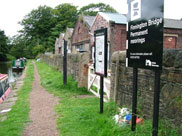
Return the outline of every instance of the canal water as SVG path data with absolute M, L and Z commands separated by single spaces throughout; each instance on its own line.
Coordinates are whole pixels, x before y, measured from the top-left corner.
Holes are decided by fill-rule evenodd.
M 8 61 L 6 62 L 0 62 L 0 73 L 4 74 L 8 74 L 9 82 L 12 83 L 16 81 L 22 74 L 22 72 L 13 72 L 12 69 L 12 61 Z

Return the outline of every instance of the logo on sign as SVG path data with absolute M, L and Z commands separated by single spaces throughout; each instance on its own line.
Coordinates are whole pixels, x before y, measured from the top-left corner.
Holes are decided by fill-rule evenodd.
M 154 67 L 158 67 L 160 66 L 155 63 L 157 62 L 153 62 L 147 59 L 146 58 L 145 65 L 148 66 Z
M 150 60 L 146 60 L 146 66 L 152 66 L 152 62 Z
M 131 2 L 131 21 L 141 18 L 141 0 L 135 0 Z

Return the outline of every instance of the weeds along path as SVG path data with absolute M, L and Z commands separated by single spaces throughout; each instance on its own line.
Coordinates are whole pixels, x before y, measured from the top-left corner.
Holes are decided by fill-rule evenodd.
M 25 129 L 23 133 L 23 136 L 57 136 L 58 134 L 58 132 L 56 128 L 56 114 L 54 111 L 54 107 L 58 102 L 58 98 L 54 97 L 53 95 L 48 93 L 40 84 L 40 77 L 37 71 L 37 68 L 34 62 L 34 76 L 35 80 L 34 81 L 32 90 L 30 94 L 30 119 L 31 121 Z

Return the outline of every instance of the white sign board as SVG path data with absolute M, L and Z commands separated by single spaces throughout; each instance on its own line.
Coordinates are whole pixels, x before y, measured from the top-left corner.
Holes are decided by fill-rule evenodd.
M 107 35 L 106 37 L 107 33 L 107 29 L 99 29 L 101 30 L 96 30 L 95 33 L 95 73 L 102 76 L 106 76 L 107 68 Z
M 96 70 L 97 73 L 101 73 L 104 74 L 104 53 L 105 55 L 104 48 L 104 35 L 96 37 L 96 57 L 97 55 L 96 60 L 96 67 L 97 65 Z

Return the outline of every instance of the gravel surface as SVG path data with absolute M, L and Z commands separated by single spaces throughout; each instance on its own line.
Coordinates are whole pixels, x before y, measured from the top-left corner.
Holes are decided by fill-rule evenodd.
M 34 63 L 34 75 L 35 79 L 33 84 L 33 88 L 30 94 L 30 117 L 31 122 L 28 125 L 25 129 L 23 133 L 23 136 L 57 136 L 58 134 L 58 132 L 56 128 L 56 114 L 54 111 L 54 107 L 58 102 L 58 98 L 54 97 L 53 95 L 48 93 L 40 84 L 40 77 L 37 71 L 36 65 Z

